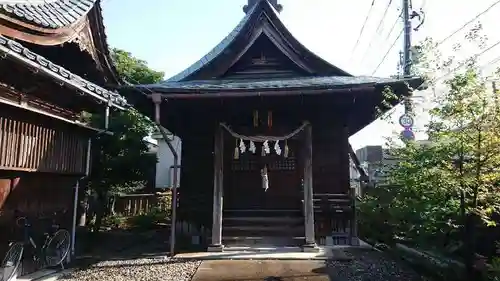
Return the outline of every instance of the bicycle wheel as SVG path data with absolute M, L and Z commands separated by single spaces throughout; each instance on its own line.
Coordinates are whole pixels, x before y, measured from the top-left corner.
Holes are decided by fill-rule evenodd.
M 51 237 L 46 246 L 44 250 L 45 259 L 46 263 L 46 266 L 50 267 L 62 264 L 64 260 L 67 256 L 69 252 L 70 248 L 70 233 L 66 230 L 60 229 Z
M 17 242 L 12 244 L 6 254 L 2 262 L 1 266 L 1 270 L 0 280 L 7 281 L 16 280 L 17 278 L 19 266 L 20 266 L 24 248 L 23 243 Z

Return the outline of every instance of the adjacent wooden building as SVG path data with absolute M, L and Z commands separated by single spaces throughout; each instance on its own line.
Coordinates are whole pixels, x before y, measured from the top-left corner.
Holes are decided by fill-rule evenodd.
M 246 14 L 234 30 L 218 45 L 200 60 L 172 78 L 158 84 L 126 87 L 121 91 L 137 108 L 150 116 L 157 116 L 162 125 L 182 138 L 182 163 L 178 212 L 178 238 L 193 242 L 198 237 L 207 242 L 208 249 L 218 251 L 229 245 L 269 244 L 300 245 L 306 250 L 315 250 L 318 244 L 357 244 L 356 222 L 349 175 L 349 154 L 353 152 L 348 142 L 349 137 L 376 119 L 376 109 L 383 101 L 383 90 L 389 86 L 398 95 L 408 95 L 408 85 L 415 87 L 421 83 L 420 79 L 396 79 L 354 76 L 316 56 L 293 37 L 279 18 L 279 12 L 282 8 L 276 0 L 249 1 L 245 9 Z M 160 112 L 155 112 L 153 104 L 160 104 Z
M 70 219 L 73 212 L 73 188 L 78 180 L 87 174 L 89 166 L 90 140 L 103 129 L 104 125 L 100 128 L 91 128 L 81 121 L 81 112 L 95 112 L 103 114 L 110 109 L 122 109 L 127 106 L 126 100 L 116 93 L 106 89 L 106 85 L 121 83 L 112 64 L 104 31 L 99 0 L 45 1 L 0 1 L 0 223 L 9 224 L 13 210 L 19 210 L 34 216 L 47 216 L 56 211 L 65 212 Z M 2 225 L 2 229 L 11 229 L 11 225 Z

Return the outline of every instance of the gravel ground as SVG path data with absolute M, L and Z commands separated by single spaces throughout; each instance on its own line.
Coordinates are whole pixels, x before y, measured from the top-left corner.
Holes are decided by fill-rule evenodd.
M 156 258 L 154 259 L 135 259 L 108 261 L 100 262 L 88 268 L 78 270 L 60 278 L 61 280 L 72 281 L 147 281 L 153 281 L 157 280 L 168 281 L 189 281 L 192 277 L 199 266 L 201 261 L 178 260 L 166 258 Z
M 429 281 L 429 280 L 421 276 L 401 261 L 396 261 L 385 254 L 377 251 L 365 249 L 351 249 L 345 252 L 346 254 L 354 258 L 352 261 L 328 261 L 327 266 L 330 277 L 334 280 L 357 281 Z

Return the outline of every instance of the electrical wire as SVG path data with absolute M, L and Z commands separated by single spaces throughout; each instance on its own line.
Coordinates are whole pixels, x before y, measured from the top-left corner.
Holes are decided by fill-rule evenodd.
M 374 70 L 373 70 L 372 74 L 373 76 L 376 72 L 378 70 L 385 60 L 390 52 L 394 47 L 399 39 L 403 33 L 404 29 L 401 29 L 400 33 L 399 34 L 387 51 L 383 57 L 382 59 Z
M 435 81 L 438 81 L 449 76 L 451 74 L 452 74 L 465 65 L 468 61 L 465 61 L 461 63 L 456 67 L 449 71 L 445 74 L 435 79 Z M 485 53 L 489 51 L 495 47 L 499 45 L 500 45 L 500 41 L 497 41 L 497 42 L 489 47 L 478 53 L 472 56 L 475 58 L 479 57 Z M 487 64 L 485 65 L 483 65 L 483 67 L 487 65 Z M 489 64 L 490 63 L 492 62 L 487 63 Z
M 366 58 L 376 37 L 377 37 L 387 15 L 387 13 L 390 7 L 393 2 L 393 0 L 390 0 L 386 7 L 382 16 L 379 22 L 375 32 L 372 36 L 369 42 L 369 44 L 364 53 L 360 62 L 362 63 Z
M 393 24 L 385 39 L 383 40 L 385 41 L 389 40 L 391 34 L 392 34 L 396 27 L 398 22 L 400 22 L 400 18 L 402 14 L 403 13 L 400 13 Z
M 357 47 L 358 47 L 360 40 L 365 28 L 368 21 L 372 12 L 375 2 L 375 0 L 372 0 L 372 2 L 367 15 L 366 16 L 355 44 L 351 52 L 351 55 L 349 60 L 351 60 Z
M 436 47 L 442 44 L 448 40 L 466 27 L 470 24 L 475 21 L 488 12 L 494 7 L 500 3 L 500 0 L 498 0 L 495 2 L 486 9 L 481 12 L 474 17 L 470 20 L 447 36 L 443 39 L 437 43 Z
M 500 56 L 497 57 L 487 63 L 482 65 L 480 68 L 481 69 L 487 68 L 486 67 L 494 64 L 498 62 L 500 62 Z

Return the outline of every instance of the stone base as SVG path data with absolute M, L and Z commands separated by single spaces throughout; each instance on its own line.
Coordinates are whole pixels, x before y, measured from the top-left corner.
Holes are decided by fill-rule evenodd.
M 319 252 L 320 250 L 320 248 L 315 244 L 317 243 L 314 243 L 310 244 L 306 244 L 302 246 L 302 251 L 305 252 Z
M 224 245 L 220 244 L 218 245 L 209 245 L 207 249 L 207 252 L 223 252 L 224 248 Z
M 353 237 L 351 241 L 351 245 L 354 246 L 360 246 L 360 239 L 357 237 Z

